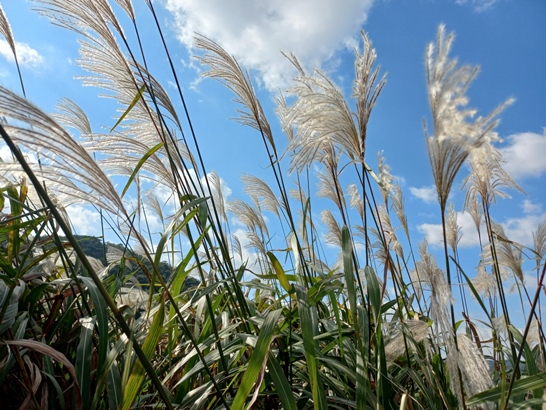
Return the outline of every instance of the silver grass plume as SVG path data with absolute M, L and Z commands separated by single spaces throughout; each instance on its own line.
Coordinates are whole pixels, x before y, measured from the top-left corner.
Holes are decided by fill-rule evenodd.
M 108 1 L 109 0 L 34 0 L 39 4 L 43 5 L 36 8 L 39 13 L 51 19 L 57 25 L 85 36 L 89 36 L 89 31 L 95 31 L 101 36 L 106 32 L 110 31 L 109 25 L 113 27 L 121 35 L 123 35 L 122 26 L 118 21 Z
M 239 256 L 240 260 L 243 261 L 243 253 L 242 246 L 240 240 L 236 235 L 232 234 L 231 237 L 231 243 L 232 253 L 235 257 L 235 255 Z
M 135 22 L 135 14 L 133 6 L 131 0 L 115 0 L 122 8 L 127 14 L 132 21 Z
M 387 266 L 389 258 L 389 246 L 385 244 L 383 236 L 377 229 L 373 227 L 369 227 L 369 231 L 376 239 L 371 245 L 371 247 L 377 250 L 373 254 L 376 261 L 377 261 L 384 266 Z M 370 239 L 366 237 L 367 233 L 362 225 L 356 225 L 355 227 L 357 234 L 361 236 L 365 241 Z
M 379 184 L 382 196 L 385 204 L 388 204 L 388 200 L 392 193 L 393 187 L 393 182 L 394 178 L 390 172 L 390 166 L 386 164 L 385 159 L 381 152 L 378 152 L 378 167 L 379 173 L 378 177 L 382 184 Z
M 402 260 L 404 259 L 403 248 L 398 240 L 395 229 L 391 222 L 390 216 L 386 207 L 382 204 L 378 206 L 378 217 L 382 231 L 383 236 L 385 243 L 388 249 L 392 249 Z
M 502 188 L 511 188 L 523 193 L 523 190 L 519 186 L 502 167 L 502 155 L 492 144 L 493 141 L 500 140 L 495 133 L 489 133 L 484 139 L 483 144 L 470 152 L 468 161 L 470 165 L 471 172 L 462 185 L 468 187 L 466 198 L 466 202 L 470 201 L 475 197 L 479 196 L 485 204 L 489 205 L 495 202 L 497 197 L 504 198 L 510 197 Z
M 367 124 L 372 110 L 381 91 L 385 84 L 385 76 L 378 81 L 379 67 L 373 68 L 376 58 L 376 54 L 368 37 L 362 32 L 364 46 L 362 51 L 355 49 L 355 78 L 353 86 L 353 96 L 356 100 L 356 114 L 352 113 L 343 94 L 327 76 L 318 71 L 313 75 L 308 75 L 294 55 L 287 56 L 299 72 L 299 76 L 295 79 L 296 85 L 290 89 L 289 93 L 296 96 L 296 101 L 289 111 L 287 123 L 292 123 L 298 131 L 287 150 L 293 152 L 290 170 L 296 169 L 300 171 L 316 160 L 321 160 L 323 152 L 331 146 L 335 147 L 334 151 L 340 149 L 353 163 L 363 163 L 365 155 L 365 144 L 367 133 Z M 358 121 L 355 125 L 354 117 Z
M 296 96 L 296 101 L 290 109 L 289 122 L 293 124 L 297 131 L 295 138 L 286 150 L 293 152 L 291 162 L 290 171 L 294 170 L 301 171 L 315 161 L 322 161 L 325 153 L 334 151 L 338 147 L 343 150 L 352 161 L 362 160 L 362 142 L 359 137 L 358 130 L 354 122 L 352 113 L 349 108 L 341 91 L 323 74 L 318 72 L 313 76 L 301 72 L 295 80 L 297 84 L 287 92 Z M 292 62 L 297 65 L 297 60 L 292 55 Z
M 497 283 L 494 276 L 488 273 L 486 269 L 487 264 L 480 262 L 477 269 L 477 274 L 475 278 L 471 279 L 472 284 L 478 293 L 489 299 L 498 296 L 497 287 Z
M 353 97 L 356 98 L 358 123 L 361 142 L 361 159 L 364 160 L 365 148 L 365 143 L 367 135 L 367 126 L 373 108 L 381 91 L 386 84 L 386 74 L 378 81 L 380 66 L 373 68 L 377 57 L 376 51 L 372 46 L 372 42 L 364 31 L 361 32 L 364 46 L 362 52 L 355 50 L 355 70 L 356 76 L 353 87 Z
M 294 129 L 292 124 L 290 120 L 290 110 L 288 106 L 284 95 L 281 94 L 275 98 L 277 104 L 276 113 L 283 131 L 288 140 L 288 144 L 292 144 L 295 139 Z
M 459 226 L 457 222 L 457 214 L 454 207 L 454 204 L 451 202 L 448 206 L 446 222 L 446 236 L 448 245 L 450 246 L 454 254 L 456 254 L 457 246 L 460 240 L 461 233 L 460 232 L 461 228 Z
M 482 145 L 485 138 L 498 122 L 495 118 L 508 102 L 498 107 L 486 117 L 479 117 L 472 122 L 468 121 L 475 116 L 476 111 L 467 107 L 468 103 L 466 91 L 478 72 L 478 68 L 469 66 L 458 66 L 457 61 L 448 57 L 454 38 L 453 34 L 445 35 L 445 28 L 442 24 L 438 30 L 436 46 L 429 44 L 426 54 L 426 70 L 429 101 L 432 113 L 433 127 L 433 135 L 429 135 L 425 128 L 427 148 L 438 196 L 439 202 L 442 212 L 445 210 L 447 199 L 456 176 L 460 168 L 468 156 L 471 150 Z
M 163 225 L 163 229 L 165 228 L 165 224 L 166 218 L 163 212 L 163 207 L 158 197 L 152 189 L 146 192 L 144 201 L 145 203 L 145 207 L 153 211 Z
M 496 255 L 499 265 L 515 276 L 522 284 L 524 281 L 523 271 L 522 267 L 523 259 L 522 254 L 523 254 L 521 245 L 519 245 L 507 239 L 502 226 L 493 222 L 492 225 L 493 234 L 495 238 L 495 249 Z
M 462 334 L 457 337 L 458 350 L 451 351 L 447 356 L 448 367 L 460 369 L 465 395 L 469 397 L 487 390 L 493 387 L 493 383 L 489 373 L 489 368 L 483 356 L 467 335 Z M 461 393 L 463 390 L 459 384 L 459 378 L 452 375 L 450 381 L 452 391 L 458 394 L 459 403 L 462 403 Z M 469 407 L 475 409 L 496 409 L 496 405 L 492 403 L 488 403 L 483 405 Z
M 339 180 L 336 175 L 331 174 L 336 171 L 330 169 L 326 169 L 323 171 L 317 171 L 316 173 L 318 180 L 318 189 L 316 193 L 318 197 L 326 198 L 332 200 L 337 207 L 341 213 L 345 207 L 343 192 Z
M 356 184 L 352 183 L 348 186 L 347 191 L 347 193 L 350 197 L 350 206 L 355 209 L 356 209 L 361 219 L 365 218 L 364 217 L 364 204 L 357 187 L 356 188 Z
M 205 51 L 205 54 L 197 57 L 201 64 L 208 65 L 211 69 L 203 74 L 203 75 L 217 80 L 222 83 L 236 95 L 235 102 L 243 106 L 243 108 L 238 110 L 239 116 L 237 120 L 244 125 L 249 126 L 261 132 L 267 140 L 274 151 L 275 149 L 275 144 L 270 126 L 263 111 L 262 107 L 256 95 L 250 79 L 248 73 L 244 73 L 235 59 L 220 46 L 204 36 L 197 36 L 195 40 L 196 47 Z
M 294 199 L 298 201 L 303 205 L 305 205 L 306 204 L 308 200 L 307 196 L 305 192 L 299 184 L 297 189 L 290 189 L 289 191 L 289 195 Z
M 40 172 L 38 164 L 34 164 L 37 173 L 44 180 L 48 182 L 51 189 L 75 201 L 92 203 L 117 215 L 123 209 L 123 205 L 112 184 L 102 170 L 83 147 L 76 142 L 67 132 L 50 117 L 30 103 L 6 89 L 0 87 L 0 116 L 4 116 L 11 124 L 3 126 L 18 146 L 24 147 L 33 152 L 39 152 L 42 163 L 42 169 L 47 169 L 47 172 Z
M 464 390 L 467 394 L 475 390 L 467 390 L 467 383 L 486 383 L 486 378 L 480 378 L 484 375 L 478 362 L 477 366 L 481 369 L 476 373 L 471 372 L 472 362 L 479 359 L 472 352 L 464 340 L 461 344 L 456 343 L 454 329 L 451 325 L 449 310 L 452 303 L 451 289 L 445 278 L 434 257 L 428 253 L 426 239 L 419 246 L 419 252 L 421 256 L 421 261 L 416 262 L 416 268 L 421 282 L 415 288 L 422 288 L 422 282 L 428 283 L 430 292 L 430 316 L 434 323 L 435 334 L 441 338 L 437 342 L 443 342 L 447 351 L 446 360 L 450 378 L 450 388 L 461 404 Z M 489 381 L 489 377 L 486 372 Z
M 267 226 L 260 210 L 239 199 L 234 200 L 230 201 L 229 200 L 227 210 L 235 215 L 238 220 L 242 223 L 251 231 L 255 232 L 259 230 L 261 234 L 268 235 L 268 231 Z
M 408 240 L 410 239 L 408 226 L 407 217 L 405 213 L 403 195 L 401 187 L 397 183 L 393 185 L 393 193 L 392 198 L 393 202 L 393 206 L 398 219 L 405 233 Z
M 109 27 L 114 27 L 122 37 L 120 26 L 108 2 L 104 0 L 97 1 L 83 0 L 72 1 L 60 0 L 41 0 L 42 5 L 38 10 L 57 24 L 83 35 L 86 40 L 80 42 L 80 57 L 77 64 L 93 74 L 82 78 L 84 85 L 96 86 L 112 92 L 111 96 L 121 104 L 123 113 L 132 102 L 144 83 L 148 84 L 143 96 L 125 117 L 122 134 L 127 137 L 124 147 L 106 147 L 104 143 L 119 144 L 120 140 L 110 141 L 110 135 L 107 139 L 93 138 L 87 142 L 87 149 L 104 152 L 111 157 L 103 161 L 102 165 L 111 172 L 126 175 L 129 168 L 134 168 L 143 155 L 153 147 L 162 142 L 171 154 L 183 151 L 173 142 L 175 134 L 171 133 L 173 139 L 167 138 L 167 131 L 163 122 L 166 117 L 158 114 L 148 106 L 151 97 L 146 91 L 153 92 L 154 98 L 158 105 L 166 110 L 173 122 L 180 129 L 176 113 L 166 93 L 157 81 L 137 62 L 129 62 L 121 50 L 114 35 Z M 151 175 L 158 175 L 157 182 L 166 182 L 169 187 L 174 187 L 176 183 L 171 167 L 160 164 L 157 155 L 161 154 L 157 152 L 153 157 L 143 165 L 142 170 L 149 170 Z M 170 155 L 171 160 L 176 161 L 175 169 L 183 169 L 177 155 Z M 129 157 L 125 154 L 134 152 L 136 157 Z M 192 191 L 190 187 L 186 186 L 188 192 Z
M 217 171 L 213 171 L 207 174 L 207 178 L 210 184 L 212 200 L 213 200 L 217 211 L 222 221 L 227 222 L 228 220 L 226 212 L 226 200 L 222 188 L 222 182 L 220 176 L 215 172 Z
M 14 59 L 19 78 L 20 83 L 23 95 L 26 97 L 26 94 L 19 63 L 17 53 L 17 49 L 11 26 L 3 9 L 0 3 L 0 36 L 4 37 L 8 44 L 12 52 Z
M 481 229 L 482 213 L 481 208 L 479 205 L 479 200 L 474 193 L 473 195 L 467 195 L 465 202 L 465 208 L 471 216 L 481 241 Z
M 278 199 L 267 183 L 263 180 L 255 176 L 248 174 L 242 174 L 241 179 L 244 185 L 244 191 L 250 196 L 257 199 L 256 200 L 262 209 L 273 212 L 278 217 L 280 217 L 279 209 L 281 205 Z
M 84 110 L 69 98 L 63 98 L 57 103 L 56 110 L 58 112 L 52 115 L 55 120 L 67 127 L 75 129 L 84 135 L 88 135 L 92 134 L 92 130 L 90 122 Z
M 425 284 L 430 292 L 431 303 L 430 301 L 430 315 L 433 321 L 436 335 L 443 334 L 444 338 L 448 338 L 453 332 L 448 311 L 449 306 L 452 301 L 451 290 L 446 280 L 443 272 L 439 267 L 433 255 L 428 252 L 428 244 L 425 238 L 419 245 L 419 253 L 422 259 L 416 262 L 415 268 L 419 276 L 419 283 L 414 286 L 422 291 Z
M 17 61 L 17 55 L 16 46 L 13 34 L 11 28 L 11 26 L 3 9 L 0 3 L 0 35 L 5 38 L 11 50 L 16 61 Z
M 245 248 L 249 249 L 253 248 L 257 250 L 259 254 L 258 260 L 260 264 L 267 260 L 267 251 L 266 246 L 265 248 L 266 243 L 260 235 L 253 231 L 247 231 L 246 236 L 249 242 L 249 243 L 245 245 Z
M 329 209 L 326 209 L 321 212 L 321 219 L 323 223 L 327 226 L 328 232 L 324 235 L 324 239 L 326 243 L 334 245 L 341 249 L 342 245 L 342 234 L 341 229 L 338 224 L 333 215 Z
M 533 249 L 535 253 L 535 259 L 536 267 L 537 271 L 538 271 L 546 255 L 546 221 L 542 221 L 544 222 L 540 223 L 537 229 L 533 234 Z
M 418 344 L 424 341 L 428 335 L 429 331 L 429 327 L 426 322 L 418 320 L 408 320 L 401 323 L 399 331 L 392 336 L 385 347 L 385 354 L 388 361 L 392 362 L 397 358 L 404 355 L 406 352 L 406 343 L 411 350 L 418 351 Z

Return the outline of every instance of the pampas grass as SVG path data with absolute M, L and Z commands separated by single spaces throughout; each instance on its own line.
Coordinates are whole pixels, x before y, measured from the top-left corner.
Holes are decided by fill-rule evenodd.
M 286 57 L 299 73 L 292 87 L 277 98 L 282 141 L 267 118 L 250 76 L 227 51 L 210 39 L 197 35 L 198 61 L 209 69 L 203 75 L 218 80 L 235 94 L 239 122 L 257 131 L 269 159 L 266 175 L 244 174 L 241 179 L 247 199 L 227 197 L 222 176 L 205 169 L 197 137 L 193 147 L 188 146 L 177 105 L 149 70 L 139 32 L 140 22 L 130 0 L 39 0 L 38 11 L 81 38 L 80 66 L 89 73 L 79 80 L 105 91 L 120 107 L 105 121 L 114 127 L 96 133 L 84 109 L 68 98 L 61 101 L 53 118 L 14 93 L 0 89 L 1 133 L 21 163 L 2 163 L 3 172 L 0 257 L 2 267 L 0 305 L 0 390 L 19 406 L 97 408 L 311 408 L 504 408 L 517 404 L 541 405 L 545 358 L 539 299 L 544 277 L 545 223 L 537 227 L 531 259 L 536 266 L 538 288 L 533 298 L 526 286 L 522 263 L 528 252 L 507 237 L 492 220 L 491 207 L 507 188 L 520 189 L 503 168 L 493 129 L 503 105 L 485 117 L 476 117 L 465 94 L 478 69 L 459 65 L 449 54 L 454 39 L 441 25 L 435 45 L 428 46 L 425 64 L 433 132 L 424 131 L 443 222 L 445 265 L 439 264 L 425 240 L 418 245 L 404 208 L 403 192 L 380 155 L 376 173 L 367 163 L 368 121 L 387 81 L 376 62 L 378 57 L 367 34 L 362 33 L 362 49 L 355 49 L 355 74 L 351 101 L 325 73 L 306 71 L 293 54 Z M 124 245 L 116 248 L 103 244 L 106 266 L 87 257 L 65 223 L 62 207 L 78 201 L 100 209 L 102 221 Z M 466 162 L 472 173 L 465 179 L 466 207 L 480 233 L 481 262 L 474 273 L 463 270 L 459 249 L 460 231 L 455 208 L 446 201 Z M 508 273 L 516 278 L 526 310 L 526 328 L 521 334 L 506 300 L 505 281 Z M 479 338 L 479 317 L 471 313 L 470 302 L 484 311 L 484 327 L 493 331 L 490 343 Z M 0 30 L 15 54 L 15 42 L 5 14 L 0 9 Z M 20 150 L 28 154 L 39 149 L 39 162 L 26 161 Z M 464 311 L 461 319 L 455 316 L 455 298 L 460 298 Z M 115 13 L 124 12 L 132 23 L 124 28 Z M 183 287 L 189 276 L 199 279 L 197 287 Z M 451 281 L 450 268 L 456 265 L 458 284 Z M 26 172 L 34 184 L 34 192 L 21 177 Z M 43 358 L 17 346 L 36 347 Z M 166 274 L 159 271 L 165 259 L 171 262 Z M 145 3 L 157 23 L 152 2 Z

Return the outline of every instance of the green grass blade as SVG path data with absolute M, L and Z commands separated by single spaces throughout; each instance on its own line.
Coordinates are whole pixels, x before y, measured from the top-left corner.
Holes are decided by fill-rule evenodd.
M 96 316 L 99 334 L 98 353 L 98 373 L 100 374 L 106 359 L 107 351 L 108 353 L 109 339 L 108 314 L 107 306 L 103 298 L 92 279 L 88 277 L 80 276 L 78 278 L 85 284 L 89 292 L 94 305 L 94 312 Z
M 243 408 L 247 398 L 256 382 L 259 374 L 262 370 L 266 362 L 270 348 L 271 343 L 278 320 L 282 311 L 280 310 L 271 311 L 267 316 L 261 328 L 256 344 L 249 361 L 247 369 L 239 386 L 231 408 L 233 410 L 239 410 Z M 256 385 L 256 390 L 260 387 Z
M 143 84 L 138 91 L 136 95 L 127 109 L 120 117 L 118 120 L 111 129 L 110 132 L 113 132 L 116 127 L 118 126 L 134 107 L 143 96 L 144 91 L 146 88 L 146 84 Z
M 317 363 L 316 354 L 315 338 L 316 318 L 316 312 L 313 316 L 312 310 L 316 310 L 316 306 L 310 306 L 306 290 L 300 285 L 294 285 L 296 291 L 298 303 L 298 310 L 300 318 L 304 349 L 311 386 L 315 409 L 322 409 L 327 410 L 327 405 L 325 392 L 320 379 Z
M 163 331 L 164 313 L 165 301 L 163 296 L 159 302 L 159 308 L 155 315 L 143 345 L 142 350 L 149 361 L 154 354 L 161 335 Z M 145 372 L 140 360 L 137 360 L 134 365 L 125 390 L 121 410 L 129 410 L 140 391 L 140 389 L 145 377 Z
M 110 409 L 114 410 L 118 408 L 122 400 L 123 392 L 120 374 L 118 364 L 116 360 L 128 344 L 123 338 L 119 338 L 114 347 L 109 351 L 104 364 L 101 364 L 102 371 L 98 374 L 96 386 L 97 385 L 91 408 L 94 409 L 100 408 L 100 397 L 106 384 L 108 392 L 108 400 Z M 131 361 L 129 356 L 127 356 L 129 364 Z
M 546 371 L 529 377 L 522 378 L 514 382 L 512 390 L 512 395 L 522 395 L 532 390 L 543 389 L 546 385 Z M 502 385 L 475 395 L 466 401 L 467 406 L 481 405 L 490 402 L 496 402 L 501 398 L 502 390 Z
M 374 317 L 374 320 L 378 320 L 381 314 L 381 289 L 378 281 L 377 276 L 372 268 L 366 265 L 365 270 L 365 274 L 367 282 L 368 292 L 368 297 Z
M 184 218 L 181 223 L 179 220 L 186 212 L 192 208 L 196 207 L 207 200 L 207 198 L 197 198 L 187 203 L 173 216 L 172 221 L 166 229 L 165 232 L 160 239 L 156 247 L 156 254 L 154 260 L 154 265 L 159 266 L 163 252 L 164 247 L 170 238 L 178 233 L 190 222 L 193 217 L 198 214 L 198 209 L 192 209 Z
M 352 319 L 354 325 L 357 326 L 356 316 L 357 312 L 356 305 L 356 292 L 354 278 L 354 274 L 352 258 L 352 245 L 351 238 L 349 230 L 347 226 L 343 226 L 342 231 L 342 245 L 343 263 L 348 296 Z
M 90 401 L 91 387 L 91 370 L 92 342 L 95 323 L 95 317 L 85 317 L 80 320 L 81 324 L 81 330 L 80 339 L 76 353 L 76 364 L 75 368 L 78 382 L 80 386 L 81 394 L 82 398 L 83 410 L 89 409 L 91 400 Z
M 127 191 L 141 168 L 148 159 L 150 157 L 156 152 L 163 147 L 164 143 L 162 142 L 153 147 L 141 158 L 131 174 L 121 194 L 122 199 L 123 197 Z
M 356 398 L 357 410 L 364 410 L 368 408 L 372 397 L 374 398 L 371 387 L 367 368 L 369 345 L 369 324 L 368 315 L 364 307 L 358 306 L 358 312 L 359 326 L 361 330 L 360 340 L 357 343 L 361 350 L 356 352 L 356 387 L 357 393 Z
M 287 277 L 285 272 L 282 266 L 278 260 L 272 252 L 267 252 L 267 253 L 280 284 L 288 293 L 293 293 L 293 288 L 290 284 Z
M 284 409 L 291 410 L 297 410 L 298 408 L 290 385 L 278 361 L 270 351 L 269 354 L 267 365 L 270 374 L 273 380 L 273 384 L 275 385 L 276 391 Z

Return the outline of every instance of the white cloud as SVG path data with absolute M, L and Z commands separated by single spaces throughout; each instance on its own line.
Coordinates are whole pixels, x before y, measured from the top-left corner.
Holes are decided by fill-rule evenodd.
M 542 206 L 543 205 L 532 202 L 531 200 L 525 199 L 522 203 L 521 205 L 522 209 L 525 214 L 534 214 L 541 213 L 542 211 Z
M 66 209 L 75 232 L 79 235 L 91 235 L 96 236 L 101 235 L 100 226 L 100 216 L 98 212 L 77 204 L 70 206 Z
M 546 127 L 542 134 L 532 133 L 531 132 L 525 133 L 515 134 L 508 137 L 509 145 L 500 149 L 506 163 L 504 166 L 505 170 L 514 178 L 535 177 L 542 175 L 546 170 L 546 162 L 544 159 L 546 156 Z
M 198 0 L 165 0 L 165 6 L 175 17 L 174 27 L 181 42 L 191 49 L 196 32 L 216 41 L 231 54 L 235 56 L 243 67 L 257 70 L 262 82 L 269 90 L 276 91 L 290 83 L 296 70 L 280 52 L 294 53 L 305 67 L 312 68 L 321 66 L 332 57 L 335 51 L 355 43 L 355 36 L 366 19 L 373 0 L 346 0 L 342 2 L 336 2 L 329 0 L 274 0 L 261 1 L 241 0 L 233 1 L 213 0 L 205 2 Z
M 460 5 L 467 5 L 471 6 L 478 12 L 482 12 L 487 10 L 494 6 L 498 1 L 499 0 L 456 0 L 456 3 Z
M 501 224 L 503 227 L 508 240 L 520 243 L 524 245 L 531 245 L 533 242 L 532 234 L 536 231 L 539 224 L 546 220 L 546 213 L 541 214 L 529 214 L 519 218 L 510 218 Z
M 15 44 L 17 53 L 17 57 L 20 65 L 29 67 L 33 68 L 37 68 L 43 64 L 44 60 L 43 56 L 39 54 L 39 52 L 31 47 L 25 43 L 16 42 Z M 14 61 L 13 53 L 7 41 L 3 39 L 0 39 L 0 54 L 9 61 L 12 62 Z
M 430 185 L 432 186 L 427 186 L 419 188 L 414 187 L 410 187 L 410 193 L 414 196 L 422 200 L 427 203 L 433 203 L 437 201 L 437 191 L 435 185 Z
M 477 230 L 471 215 L 467 212 L 457 212 L 457 223 L 460 229 L 460 240 L 458 244 L 459 247 L 470 247 L 479 245 L 479 239 Z M 441 224 L 432 224 L 427 223 L 418 225 L 418 231 L 426 236 L 427 241 L 430 245 L 437 246 L 442 245 L 443 241 L 442 227 Z

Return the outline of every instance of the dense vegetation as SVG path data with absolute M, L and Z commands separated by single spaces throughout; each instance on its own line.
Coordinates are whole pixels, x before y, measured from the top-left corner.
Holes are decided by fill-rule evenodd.
M 477 71 L 472 67 L 458 65 L 449 55 L 453 37 L 440 27 L 436 42 L 427 49 L 426 68 L 432 123 L 428 125 L 426 143 L 437 191 L 444 243 L 441 262 L 410 235 L 401 191 L 382 160 L 376 172 L 366 164 L 367 121 L 386 81 L 379 71 L 370 38 L 362 34 L 363 49 L 356 51 L 352 102 L 322 73 L 306 73 L 294 55 L 288 58 L 300 72 L 288 94 L 279 96 L 277 112 L 285 137 L 275 136 L 249 78 L 230 55 L 208 38 L 195 38 L 207 76 L 219 80 L 235 93 L 241 123 L 254 128 L 270 159 L 271 183 L 247 174 L 242 179 L 250 201 L 224 199 L 220 177 L 206 168 L 189 118 L 176 112 L 167 92 L 149 71 L 145 53 L 141 51 L 139 25 L 156 23 L 153 2 L 146 2 L 152 19 L 137 20 L 131 0 L 36 0 L 38 11 L 81 38 L 80 66 L 91 73 L 83 83 L 99 87 L 122 106 L 116 125 L 109 132 L 95 133 L 84 110 L 70 100 L 62 100 L 54 117 L 45 114 L 23 97 L 0 88 L 1 134 L 15 161 L 2 164 L 0 243 L 0 393 L 5 408 L 204 408 L 323 409 L 542 408 L 546 376 L 545 338 L 539 309 L 545 271 L 546 223 L 537 226 L 532 250 L 509 240 L 492 218 L 495 197 L 518 186 L 503 169 L 500 154 L 494 147 L 496 118 L 504 106 L 483 117 L 474 116 L 465 93 Z M 465 271 L 459 263 L 459 228 L 448 196 L 464 164 L 468 164 L 466 209 L 473 215 L 481 238 L 481 263 L 476 272 Z M 118 246 L 73 236 L 65 209 L 75 202 L 99 209 L 104 222 L 125 244 Z M 523 330 L 517 328 L 506 300 L 506 281 L 516 284 L 526 316 Z M 535 260 L 537 282 L 532 287 L 522 279 L 522 258 Z M 5 15 L 1 12 L 0 29 L 17 59 L 15 43 Z M 340 252 L 337 262 L 327 264 L 324 246 L 332 245 Z M 247 228 L 246 243 L 233 233 L 233 219 Z M 159 235 L 150 233 L 148 221 L 152 214 L 164 229 Z M 485 321 L 478 321 L 465 302 L 473 298 Z M 485 327 L 492 336 L 486 341 L 478 329 Z M 188 277 L 198 278 L 192 286 L 182 287 Z M 455 302 L 462 305 L 462 317 L 455 315 Z M 168 192 L 168 201 L 161 200 L 157 192 Z M 185 102 L 179 85 L 177 98 Z M 318 181 L 318 193 L 310 189 Z

